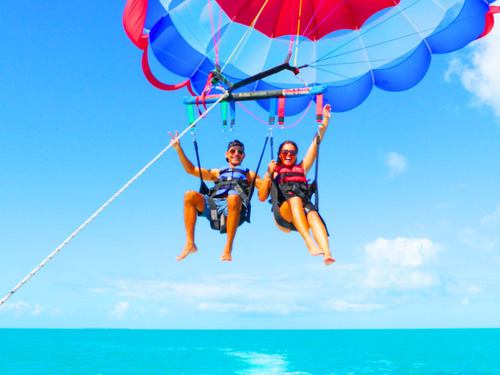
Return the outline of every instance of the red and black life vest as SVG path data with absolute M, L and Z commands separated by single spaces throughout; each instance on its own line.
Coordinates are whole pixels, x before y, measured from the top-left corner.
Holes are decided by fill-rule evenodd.
M 299 164 L 295 164 L 291 167 L 280 165 L 278 165 L 275 170 L 277 174 L 276 181 L 277 183 L 296 182 L 303 183 L 307 184 L 307 179 L 303 167 Z

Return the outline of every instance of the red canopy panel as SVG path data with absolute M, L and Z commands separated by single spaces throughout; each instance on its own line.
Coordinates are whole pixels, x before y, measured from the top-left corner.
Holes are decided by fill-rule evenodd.
M 277 37 L 285 35 L 296 35 L 299 27 L 298 34 L 313 40 L 317 40 L 334 31 L 345 29 L 355 30 L 360 29 L 367 19 L 381 10 L 398 5 L 401 0 L 215 0 L 233 21 L 249 26 L 256 20 L 254 27 L 261 32 L 270 37 Z

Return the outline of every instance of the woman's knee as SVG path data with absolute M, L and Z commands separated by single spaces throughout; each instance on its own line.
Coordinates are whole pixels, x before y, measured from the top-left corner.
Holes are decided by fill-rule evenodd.
M 307 220 L 309 224 L 310 227 L 316 226 L 320 226 L 324 227 L 324 225 L 323 221 L 320 217 L 317 211 L 311 211 L 307 213 Z
M 298 205 L 302 206 L 302 202 L 301 198 L 297 196 L 294 196 L 290 198 L 286 201 L 293 207 Z

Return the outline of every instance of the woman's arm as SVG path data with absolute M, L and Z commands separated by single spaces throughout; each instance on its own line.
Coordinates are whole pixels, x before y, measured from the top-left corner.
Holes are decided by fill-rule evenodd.
M 302 162 L 301 163 L 305 173 L 306 175 L 314 163 L 317 155 L 317 146 L 316 136 L 315 136 Z M 318 129 L 320 139 L 320 143 L 321 142 L 328 126 L 331 114 L 331 106 L 328 104 L 323 107 L 323 120 L 321 124 Z
M 259 200 L 263 202 L 268 198 L 270 191 L 270 190 L 272 183 L 273 174 L 277 164 L 273 159 L 270 163 L 266 172 L 263 179 L 260 180 L 260 184 L 258 187 L 257 185 L 258 189 Z

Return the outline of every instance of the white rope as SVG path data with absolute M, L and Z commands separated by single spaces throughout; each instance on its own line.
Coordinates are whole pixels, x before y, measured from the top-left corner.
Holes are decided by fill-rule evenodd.
M 166 147 L 141 170 L 104 204 L 91 216 L 75 231 L 65 240 L 45 259 L 18 284 L 14 287 L 10 293 L 0 300 L 0 307 L 20 288 L 33 276 L 51 259 L 72 239 L 85 227 L 94 219 L 116 198 L 136 180 L 140 176 L 154 163 L 172 146 L 173 142 L 172 142 Z M 191 124 L 179 135 L 174 140 L 178 140 L 183 136 L 215 106 L 227 97 L 227 94 L 224 94 L 195 121 Z

